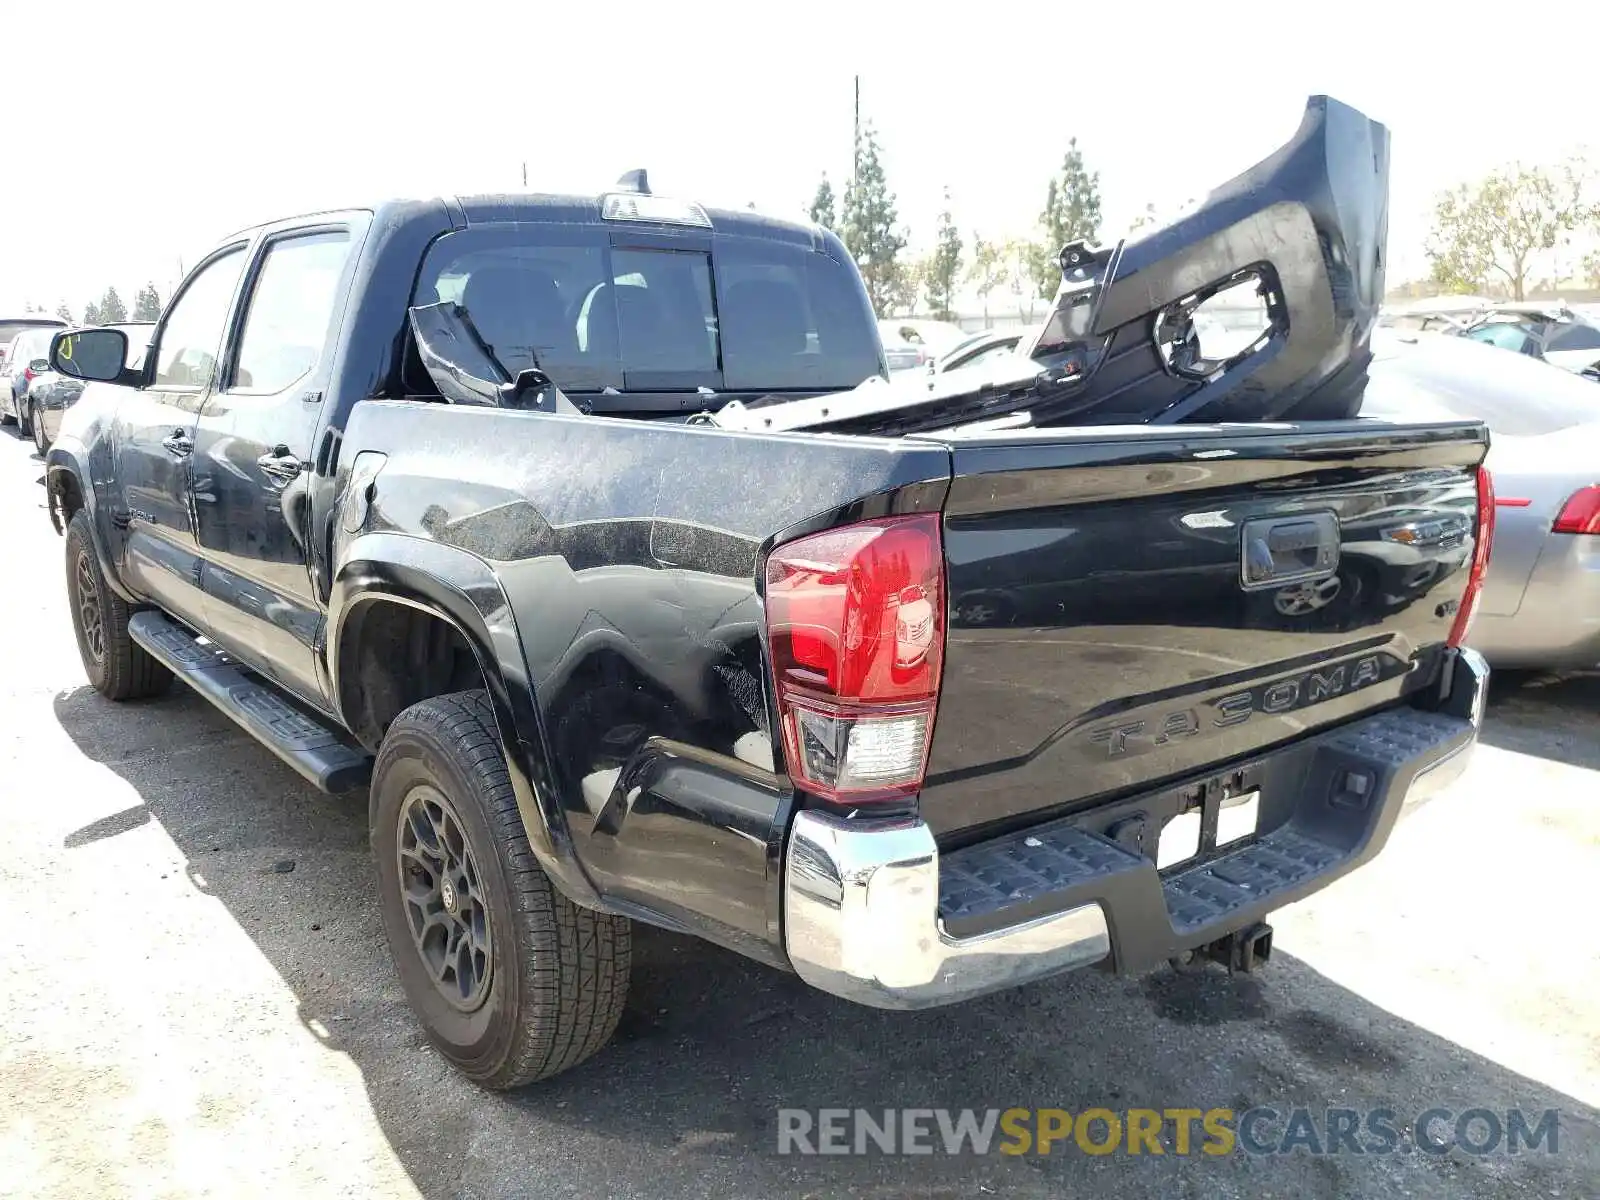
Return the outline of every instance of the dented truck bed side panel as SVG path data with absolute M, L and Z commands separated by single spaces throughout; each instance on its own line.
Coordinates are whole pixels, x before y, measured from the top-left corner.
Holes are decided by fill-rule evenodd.
M 778 535 L 836 522 L 845 510 L 866 516 L 940 509 L 948 482 L 949 451 L 936 445 L 807 437 L 765 438 L 687 425 L 375 400 L 356 407 L 346 433 L 346 444 L 385 457 L 365 482 L 353 529 L 340 526 L 334 550 L 336 579 L 360 568 L 364 546 L 423 540 L 482 564 L 469 600 L 503 628 L 498 669 L 508 683 L 526 690 L 512 705 L 529 719 L 516 735 L 527 745 L 532 788 L 554 792 L 547 819 L 563 826 L 549 844 L 570 846 L 578 867 L 607 907 L 700 935 L 771 962 L 780 946 L 776 862 L 794 800 L 772 734 L 757 563 Z

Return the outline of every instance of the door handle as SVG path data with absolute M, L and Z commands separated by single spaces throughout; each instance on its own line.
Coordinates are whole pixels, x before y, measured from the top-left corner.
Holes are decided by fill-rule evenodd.
M 269 479 L 281 485 L 287 484 L 297 477 L 304 468 L 304 464 L 284 446 L 278 446 L 272 451 L 259 457 L 256 461 L 258 466 Z
M 194 446 L 193 439 L 186 430 L 176 428 L 170 435 L 163 439 L 162 444 L 165 449 L 175 456 L 184 457 L 192 453 Z

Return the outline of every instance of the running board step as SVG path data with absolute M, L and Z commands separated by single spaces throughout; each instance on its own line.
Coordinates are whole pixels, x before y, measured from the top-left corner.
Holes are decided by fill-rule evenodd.
M 241 669 L 224 651 L 209 642 L 202 642 L 157 611 L 140 611 L 129 620 L 129 634 L 144 649 L 319 789 L 335 794 L 363 787 L 369 780 L 372 757 L 349 744 L 336 730 L 285 699 L 278 691 Z

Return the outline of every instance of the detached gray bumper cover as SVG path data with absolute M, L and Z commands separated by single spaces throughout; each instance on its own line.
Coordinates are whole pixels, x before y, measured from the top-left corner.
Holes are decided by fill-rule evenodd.
M 1403 807 L 1435 796 L 1465 771 L 1483 716 L 1489 670 L 1479 655 L 1465 650 L 1451 654 L 1439 710 L 1397 709 L 1362 719 L 1278 752 L 1298 757 L 1297 773 L 1307 781 L 1291 819 L 1228 852 L 1160 874 L 1152 861 L 1097 833 L 1062 820 L 940 856 L 930 829 L 921 820 L 853 820 L 809 810 L 797 815 L 785 852 L 783 886 L 785 942 L 790 961 L 801 978 L 819 988 L 874 1007 L 911 1009 L 956 1002 L 1111 958 L 1120 970 L 1139 971 L 1181 951 L 1228 935 L 1319 889 L 1373 857 L 1382 847 Z M 1346 785 L 1355 778 L 1373 786 L 1355 793 Z

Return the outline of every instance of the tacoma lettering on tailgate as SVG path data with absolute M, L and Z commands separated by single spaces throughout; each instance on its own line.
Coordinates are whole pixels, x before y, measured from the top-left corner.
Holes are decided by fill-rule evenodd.
M 1143 752 L 1217 729 L 1241 725 L 1258 712 L 1275 715 L 1304 708 L 1405 673 L 1410 665 L 1385 655 L 1373 654 L 1332 666 L 1326 666 L 1227 694 L 1202 704 L 1092 729 L 1087 735 L 1089 742 L 1105 746 L 1109 757 Z

